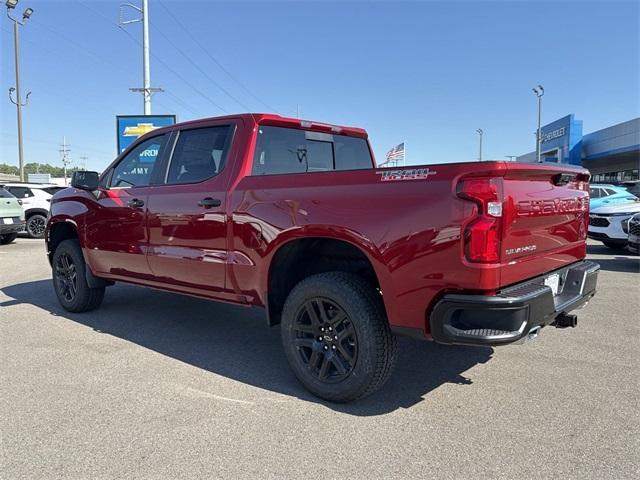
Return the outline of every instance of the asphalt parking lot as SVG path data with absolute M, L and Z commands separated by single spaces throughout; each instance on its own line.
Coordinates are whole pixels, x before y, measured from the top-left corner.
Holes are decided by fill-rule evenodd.
M 0 247 L 1 477 L 7 479 L 32 478 L 341 478 L 616 478 L 640 478 L 640 381 L 639 366 L 640 257 L 612 252 L 593 242 L 588 255 L 602 264 L 598 296 L 580 313 L 578 329 L 547 329 L 532 343 L 495 349 L 450 347 L 402 339 L 399 366 L 384 390 L 360 402 L 341 406 L 322 402 L 304 391 L 288 368 L 279 343 L 279 330 L 266 327 L 261 312 L 125 285 L 110 287 L 101 309 L 87 314 L 69 314 L 59 307 L 50 284 L 50 275 L 42 241 L 20 238 L 13 244 Z

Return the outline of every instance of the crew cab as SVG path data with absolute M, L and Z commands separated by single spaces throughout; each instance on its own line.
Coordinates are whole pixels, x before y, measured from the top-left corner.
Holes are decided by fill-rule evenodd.
M 587 302 L 595 293 L 599 265 L 585 260 L 589 202 L 589 173 L 583 169 L 547 164 L 526 164 L 492 161 L 378 169 L 365 130 L 264 114 L 243 114 L 188 122 L 148 132 L 120 155 L 100 176 L 95 172 L 76 172 L 70 188 L 54 195 L 45 235 L 55 291 L 62 306 L 73 313 L 99 307 L 107 286 L 120 281 L 248 306 L 264 307 L 269 325 L 280 324 L 282 343 L 291 368 L 306 389 L 329 401 L 344 402 L 364 397 L 382 386 L 390 375 L 397 355 L 396 334 L 449 344 L 502 345 L 533 339 L 543 326 L 576 326 L 576 316 L 569 313 Z

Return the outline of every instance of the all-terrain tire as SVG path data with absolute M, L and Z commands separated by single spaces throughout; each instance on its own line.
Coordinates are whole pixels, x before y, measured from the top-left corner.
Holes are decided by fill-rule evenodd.
M 292 289 L 284 305 L 281 326 L 281 337 L 287 359 L 295 375 L 308 390 L 319 397 L 332 402 L 349 402 L 371 394 L 383 386 L 391 375 L 397 356 L 397 342 L 389 327 L 381 296 L 373 286 L 353 273 L 335 271 L 318 274 L 305 278 Z
M 8 233 L 10 234 L 0 235 L 0 244 L 3 245 L 9 244 L 11 243 L 17 238 L 18 234 L 16 233 Z
M 87 268 L 78 239 L 70 239 L 62 242 L 58 245 L 53 255 L 52 264 L 53 283 L 55 292 L 62 307 L 71 312 L 79 313 L 95 309 L 103 302 L 105 287 L 92 288 L 88 286 L 85 273 Z

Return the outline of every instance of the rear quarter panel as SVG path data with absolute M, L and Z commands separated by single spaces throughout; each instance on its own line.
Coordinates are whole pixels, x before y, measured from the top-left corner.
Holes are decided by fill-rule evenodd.
M 231 279 L 234 285 L 257 304 L 264 304 L 270 263 L 278 249 L 291 240 L 313 236 L 342 239 L 359 247 L 371 261 L 379 280 L 391 325 L 424 329 L 426 324 L 425 310 L 443 291 L 476 290 L 496 288 L 499 283 L 499 268 L 461 268 L 461 224 L 472 212 L 472 205 L 456 197 L 454 189 L 458 176 L 468 170 L 469 166 L 452 164 L 434 167 L 426 179 L 412 180 L 404 179 L 384 181 L 382 173 L 387 169 L 244 177 L 231 194 L 230 209 L 232 213 L 231 248 L 235 257 Z

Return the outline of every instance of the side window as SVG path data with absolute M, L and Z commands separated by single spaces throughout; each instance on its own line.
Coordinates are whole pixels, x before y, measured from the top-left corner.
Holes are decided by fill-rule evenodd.
M 34 197 L 34 195 L 30 188 L 24 187 L 13 187 L 9 186 L 11 187 L 7 187 L 10 193 L 12 193 L 15 197 L 20 199 Z
M 609 189 L 604 189 L 605 193 L 606 191 L 606 196 L 611 196 L 616 194 L 617 192 L 613 191 L 615 190 Z
M 252 170 L 252 175 L 265 175 L 329 171 L 355 169 L 372 168 L 372 161 L 366 140 L 358 138 L 304 130 L 269 126 L 261 126 L 259 130 Z
M 193 183 L 200 182 L 217 175 L 223 170 L 225 164 L 232 126 L 216 126 L 180 131 L 172 156 L 167 174 L 166 184 L 174 184 Z
M 367 141 L 365 139 L 345 136 L 335 136 L 335 166 L 336 170 L 346 170 L 367 169 L 372 168 L 373 162 Z
M 166 135 L 160 135 L 147 140 L 136 147 L 123 158 L 115 167 L 111 176 L 110 188 L 123 188 L 149 185 L 153 169 L 166 141 Z
M 589 190 L 590 196 L 592 198 L 600 198 L 600 189 L 595 187 L 591 187 Z

